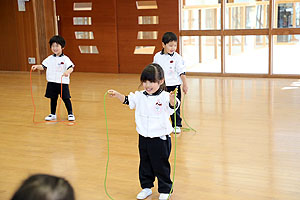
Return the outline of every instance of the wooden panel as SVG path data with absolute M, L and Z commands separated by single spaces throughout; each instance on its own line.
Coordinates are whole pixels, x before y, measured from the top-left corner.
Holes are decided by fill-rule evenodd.
M 15 10 L 17 18 L 17 30 L 18 40 L 19 60 L 19 70 L 24 71 L 29 71 L 31 66 L 28 62 L 28 57 L 37 57 L 37 48 L 38 48 L 36 44 L 36 35 L 34 21 L 33 5 L 33 1 L 30 1 L 25 3 L 26 7 L 26 11 L 25 12 L 21 12 L 17 11 L 17 4 L 15 4 Z
M 54 11 L 54 7 L 53 0 L 47 0 L 45 1 L 44 2 L 45 23 L 45 32 L 47 52 L 48 55 L 52 53 L 49 47 L 49 43 L 48 43 L 50 39 L 54 34 L 55 36 L 55 30 Z
M 48 50 L 49 48 L 47 44 L 46 36 L 45 17 L 44 6 L 45 8 L 44 1 L 34 0 L 33 1 L 33 10 L 35 26 L 36 36 L 36 47 L 38 52 L 37 57 L 37 62 L 40 63 L 48 56 Z
M 103 72 L 118 73 L 117 43 L 116 22 L 115 9 L 116 11 L 115 1 L 105 1 L 89 0 L 88 2 L 92 2 L 92 11 L 73 11 L 73 0 L 56 0 L 57 15 L 60 17 L 59 26 L 59 34 L 65 38 L 66 42 L 66 46 L 64 53 L 69 56 L 76 66 L 76 71 L 89 72 Z M 92 26 L 73 26 L 73 17 L 80 17 L 78 16 L 92 17 Z M 75 40 L 75 31 L 93 31 L 94 36 L 94 40 Z M 100 54 L 81 54 L 78 45 L 96 45 Z M 86 0 L 79 0 L 75 2 L 87 2 Z
M 1 18 L 0 23 L 0 27 L 6 27 L 1 29 L 0 36 L 0 40 L 1 44 L 0 49 L 0 70 L 17 71 L 25 71 L 31 67 L 28 63 L 28 57 L 36 57 L 35 48 L 35 37 L 33 20 L 32 9 L 32 2 L 26 2 L 26 12 L 18 12 L 17 1 L 1 0 L 0 3 L 0 16 Z
M 179 4 L 178 0 L 157 0 L 158 9 L 150 10 L 137 10 L 136 5 L 136 1 L 132 0 L 117 0 L 117 4 L 118 38 L 120 70 L 121 73 L 140 73 L 145 66 L 153 61 L 153 57 L 156 52 L 161 50 L 162 47 L 161 42 L 162 35 L 166 32 L 170 31 L 175 33 L 179 38 Z M 148 31 L 146 30 L 158 31 L 158 40 L 137 40 L 137 35 L 138 31 Z M 138 25 L 138 16 L 159 16 L 159 24 L 149 25 Z M 156 46 L 153 56 L 152 54 L 143 55 L 139 54 L 133 54 L 136 46 Z
M 17 71 L 29 71 L 31 66 L 28 62 L 28 57 L 32 57 L 36 58 L 36 62 L 39 64 L 41 60 L 45 58 L 50 52 L 48 44 L 48 38 L 54 34 L 53 5 L 51 11 L 52 0 L 39 1 L 33 0 L 25 3 L 26 11 L 22 12 L 18 11 L 17 1 L 4 0 L 0 2 L 0 9 L 1 15 L 0 26 L 5 28 L 1 30 L 1 43 L 3 44 L 0 48 L 0 70 Z
M 17 39 L 16 41 L 17 35 L 17 27 L 15 26 L 16 20 L 16 15 L 14 14 L 15 10 L 15 5 L 13 2 L 12 4 L 10 0 L 1 0 L 0 3 L 0 25 L 1 29 L 0 34 L 0 44 L 1 42 L 0 49 L 0 70 L 19 70 L 19 63 L 17 57 L 18 59 L 18 51 L 16 51 L 16 48 L 18 44 Z
M 34 22 L 32 1 L 26 3 L 26 12 L 19 12 L 18 9 L 17 1 L 1 0 L 0 3 L 0 18 L 1 16 L 0 25 L 2 27 L 6 27 L 1 29 L 0 36 L 0 40 L 1 44 L 0 49 L 0 70 L 15 71 L 28 71 L 31 65 L 28 64 L 28 57 L 36 57 L 35 40 Z

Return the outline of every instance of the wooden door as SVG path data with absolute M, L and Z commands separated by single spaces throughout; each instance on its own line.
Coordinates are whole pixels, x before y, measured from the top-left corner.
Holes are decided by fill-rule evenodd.
M 161 40 L 163 34 L 170 31 L 175 33 L 179 37 L 179 0 L 117 0 L 117 15 L 119 56 L 120 72 L 123 73 L 140 73 L 146 65 L 152 63 L 154 54 L 162 49 Z
M 97 72 L 118 73 L 117 35 L 116 28 L 116 4 L 115 0 L 56 0 L 56 11 L 58 18 L 58 24 L 59 34 L 65 38 L 66 42 L 66 47 L 64 52 L 74 63 L 76 67 L 76 71 L 87 72 Z
M 148 64 L 152 62 L 154 54 L 162 49 L 161 42 L 161 37 L 166 31 L 171 31 L 179 35 L 179 0 L 104 0 L 56 0 L 57 10 L 57 14 L 59 17 L 59 32 L 67 41 L 65 52 L 74 62 L 77 67 L 77 71 L 96 72 L 129 73 L 140 73 L 143 68 Z M 93 36 L 93 39 L 76 39 L 75 32 L 81 32 L 85 30 L 85 34 L 81 33 L 81 37 L 89 37 Z M 92 24 L 88 25 L 74 25 L 74 20 L 83 23 Z M 90 53 L 84 53 L 80 52 L 80 46 L 85 46 L 84 50 Z M 94 52 L 96 47 L 99 53 Z

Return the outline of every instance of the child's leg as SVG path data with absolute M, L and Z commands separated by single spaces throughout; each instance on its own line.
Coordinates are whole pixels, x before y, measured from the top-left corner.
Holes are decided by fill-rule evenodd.
M 139 151 L 140 157 L 139 176 L 140 184 L 142 188 L 142 189 L 147 188 L 151 188 L 154 186 L 153 183 L 155 180 L 155 176 L 152 168 L 151 165 L 149 154 L 148 152 L 147 141 L 150 138 L 146 138 L 140 135 L 139 136 Z
M 68 115 L 73 114 L 72 109 L 72 104 L 69 98 L 65 99 L 63 99 L 64 102 L 67 109 Z
M 176 127 L 182 127 L 182 120 L 180 116 L 180 104 L 179 106 L 175 113 L 176 115 L 176 124 L 175 126 L 175 121 L 174 114 L 171 115 L 172 127 L 178 126 Z M 181 88 L 179 84 L 177 92 L 177 96 L 176 96 L 181 102 Z M 169 92 L 174 91 L 177 86 L 167 86 L 167 91 Z
M 51 112 L 51 114 L 55 115 L 56 111 L 57 101 L 58 97 L 54 98 L 50 98 Z
M 171 189 L 172 185 L 172 182 L 170 178 L 170 167 L 169 158 L 171 150 L 171 138 L 168 136 L 166 136 L 166 140 L 162 140 L 161 138 L 149 138 L 147 146 L 149 153 L 151 164 L 152 167 L 155 175 L 158 179 L 158 192 L 161 193 L 169 193 Z
M 68 114 L 69 115 L 73 114 L 72 108 L 72 104 L 70 100 L 71 96 L 70 97 L 69 85 L 67 84 L 62 84 L 62 98 L 65 104 Z

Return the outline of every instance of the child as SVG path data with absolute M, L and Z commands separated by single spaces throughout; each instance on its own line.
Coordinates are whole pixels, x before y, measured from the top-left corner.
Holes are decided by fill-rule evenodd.
M 11 199 L 12 200 L 75 200 L 75 197 L 73 188 L 68 181 L 63 178 L 45 174 L 35 174 L 26 179 L 18 189 L 15 193 Z
M 170 166 L 169 159 L 171 148 L 171 140 L 169 135 L 172 131 L 172 127 L 168 117 L 174 112 L 175 97 L 173 92 L 169 93 L 165 91 L 164 74 L 163 69 L 157 64 L 151 64 L 146 66 L 141 75 L 140 80 L 144 90 L 142 91 L 137 91 L 126 96 L 114 90 L 109 90 L 108 93 L 111 97 L 115 97 L 125 104 L 129 105 L 129 109 L 135 109 L 135 115 L 136 129 L 139 134 L 139 152 L 140 156 L 139 175 L 140 184 L 143 190 L 137 195 L 137 199 L 143 199 L 152 194 L 153 183 L 156 176 L 158 180 L 158 191 L 160 194 L 159 199 L 162 200 L 167 199 L 171 190 L 172 184 L 170 177 Z M 179 102 L 177 99 L 176 106 L 178 109 Z
M 176 88 L 178 88 L 177 98 L 181 101 L 181 83 L 182 87 L 184 93 L 186 94 L 188 90 L 188 87 L 185 74 L 186 70 L 182 57 L 176 52 L 177 46 L 177 37 L 174 33 L 170 32 L 166 32 L 162 38 L 162 43 L 163 49 L 159 52 L 155 54 L 153 62 L 159 64 L 163 68 L 165 75 L 165 79 L 166 87 L 168 92 L 172 91 Z M 182 120 L 180 116 L 180 106 L 176 111 L 176 123 L 175 125 L 174 118 L 174 113 L 171 117 L 172 125 L 174 129 L 176 125 L 176 127 L 176 133 L 180 133 L 181 131 L 180 127 L 182 127 Z
M 33 72 L 35 69 L 42 70 L 47 69 L 46 74 L 47 82 L 48 80 L 47 87 L 45 97 L 50 98 L 51 113 L 44 119 L 47 121 L 56 120 L 56 110 L 58 95 L 61 95 L 61 83 L 62 81 L 62 98 L 64 102 L 68 112 L 68 121 L 75 121 L 75 116 L 73 115 L 72 106 L 70 99 L 71 98 L 69 89 L 70 75 L 73 71 L 74 65 L 71 60 L 67 56 L 63 54 L 63 50 L 65 46 L 65 41 L 63 37 L 56 35 L 51 38 L 49 42 L 51 50 L 54 54 L 47 57 L 42 63 L 42 65 L 33 65 L 32 68 Z

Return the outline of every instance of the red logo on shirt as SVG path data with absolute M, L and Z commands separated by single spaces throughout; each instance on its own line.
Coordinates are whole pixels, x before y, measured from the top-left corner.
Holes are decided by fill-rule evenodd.
M 64 62 L 59 63 L 62 64 L 64 64 Z
M 161 106 L 162 106 L 162 103 L 159 102 L 159 99 L 157 103 L 156 101 L 156 105 Z
M 170 63 L 173 63 L 175 61 L 171 60 Z

